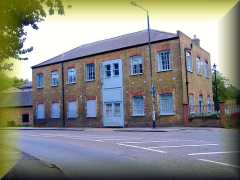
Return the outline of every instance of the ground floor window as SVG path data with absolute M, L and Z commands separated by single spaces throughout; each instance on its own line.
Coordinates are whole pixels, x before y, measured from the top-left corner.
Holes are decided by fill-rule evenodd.
M 24 123 L 28 123 L 29 121 L 29 114 L 22 114 L 22 122 Z
M 133 114 L 132 112 L 133 116 L 140 116 L 144 115 L 144 100 L 143 96 L 134 96 L 132 99 L 132 104 Z
M 36 109 L 36 115 L 37 119 L 44 119 L 45 117 L 45 113 L 44 104 L 37 104 Z
M 68 102 L 68 110 L 67 117 L 70 118 L 76 118 L 77 116 L 77 101 L 72 101 Z
M 51 108 L 51 118 L 60 118 L 60 104 L 58 103 L 52 103 Z
M 173 105 L 173 98 L 172 94 L 168 93 L 166 94 L 161 94 L 160 97 L 160 115 L 172 115 L 174 114 Z
M 87 100 L 86 107 L 86 112 L 87 110 L 86 117 L 96 117 L 96 100 Z
M 190 113 L 194 113 L 194 95 L 189 95 L 189 111 Z

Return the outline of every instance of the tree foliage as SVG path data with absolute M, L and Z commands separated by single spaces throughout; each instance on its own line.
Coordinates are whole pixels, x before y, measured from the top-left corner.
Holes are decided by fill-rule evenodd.
M 27 56 L 23 56 L 29 52 L 33 50 L 33 47 L 29 47 L 24 49 L 23 46 L 27 36 L 27 32 L 24 29 L 24 27 L 29 26 L 36 30 L 38 29 L 38 23 L 44 20 L 47 14 L 51 15 L 55 13 L 60 14 L 60 15 L 64 14 L 64 9 L 63 4 L 61 0 L 1 0 L 0 3 L 0 71 L 6 69 L 10 70 L 9 68 L 10 64 L 6 64 L 6 59 L 13 58 L 23 60 L 27 60 Z
M 213 72 L 213 76 L 212 78 L 213 90 L 213 97 L 215 101 L 217 99 L 218 101 L 235 100 L 239 100 L 240 96 L 240 90 L 238 89 L 230 83 L 230 81 L 226 78 L 219 72 L 217 70 L 216 77 L 216 83 L 215 80 L 215 76 Z M 217 95 L 218 97 L 216 97 L 216 86 L 217 84 Z

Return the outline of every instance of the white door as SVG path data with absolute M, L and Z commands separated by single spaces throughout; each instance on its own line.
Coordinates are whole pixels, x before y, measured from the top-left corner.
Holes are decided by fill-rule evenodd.
M 102 63 L 102 87 L 103 109 L 103 123 L 104 127 L 123 127 L 124 125 L 124 121 L 123 100 L 123 84 L 122 65 L 122 61 L 118 59 L 119 60 L 116 60 L 106 61 Z

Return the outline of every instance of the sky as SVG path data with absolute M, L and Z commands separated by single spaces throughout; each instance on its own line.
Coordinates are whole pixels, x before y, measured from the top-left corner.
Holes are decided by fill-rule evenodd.
M 115 1 L 104 0 L 102 1 L 91 0 L 87 1 L 76 1 L 64 0 L 65 10 L 65 15 L 59 15 L 47 16 L 44 22 L 39 23 L 39 30 L 34 30 L 30 27 L 26 27 L 27 37 L 24 47 L 34 46 L 33 51 L 27 55 L 30 60 L 24 61 L 18 61 L 14 64 L 17 68 L 16 72 L 18 77 L 31 80 L 32 76 L 31 66 L 35 65 L 46 60 L 69 50 L 83 44 L 88 43 L 142 30 L 147 28 L 146 14 L 143 10 L 131 5 L 129 0 Z M 219 31 L 219 23 L 226 13 L 235 5 L 236 1 L 232 0 L 211 0 L 193 1 L 185 0 L 181 1 L 147 0 L 138 0 L 137 3 L 149 10 L 150 18 L 150 27 L 153 29 L 174 33 L 178 30 L 183 32 L 193 39 L 194 34 L 199 38 L 201 47 L 210 52 L 212 64 L 216 63 L 220 71 L 223 70 L 219 60 Z M 73 7 L 67 8 L 68 3 Z

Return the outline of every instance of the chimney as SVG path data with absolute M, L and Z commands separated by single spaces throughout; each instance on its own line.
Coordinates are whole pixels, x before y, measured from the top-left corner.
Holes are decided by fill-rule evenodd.
M 200 39 L 196 37 L 196 36 L 195 34 L 193 40 L 192 38 L 192 43 L 195 45 L 200 46 Z

